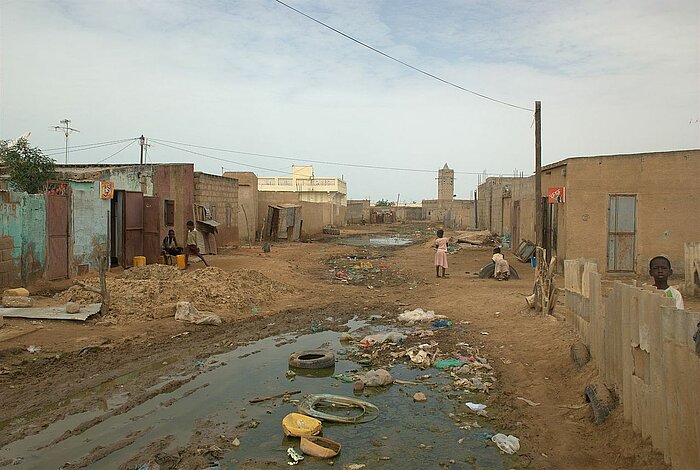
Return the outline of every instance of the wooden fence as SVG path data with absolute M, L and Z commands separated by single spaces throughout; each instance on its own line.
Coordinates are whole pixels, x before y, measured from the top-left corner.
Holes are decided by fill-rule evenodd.
M 675 309 L 673 300 L 661 295 L 652 287 L 641 287 L 616 282 L 605 299 L 601 290 L 601 279 L 596 264 L 582 260 L 565 260 L 566 316 L 590 348 L 591 355 L 604 382 L 617 393 L 623 408 L 625 419 L 645 438 L 650 437 L 654 447 L 663 453 L 666 461 L 678 469 L 700 469 L 700 344 L 693 339 L 700 321 L 700 313 Z

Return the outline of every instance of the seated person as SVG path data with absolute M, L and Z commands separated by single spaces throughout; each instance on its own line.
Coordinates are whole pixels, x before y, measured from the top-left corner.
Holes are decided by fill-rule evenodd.
M 175 256 L 183 253 L 183 249 L 178 244 L 176 239 L 174 229 L 169 229 L 168 236 L 163 239 L 161 250 L 162 249 L 161 254 Z
M 681 293 L 675 288 L 668 285 L 668 279 L 673 273 L 670 260 L 664 256 L 656 256 L 651 259 L 649 266 L 649 274 L 654 280 L 654 286 L 658 289 L 663 291 L 665 296 L 673 299 L 677 309 L 684 309 L 684 301 Z
M 494 270 L 494 277 L 498 280 L 508 280 L 510 276 L 510 268 L 508 262 L 505 260 L 503 255 L 502 255 L 500 247 L 496 247 L 493 251 L 492 259 L 495 265 Z

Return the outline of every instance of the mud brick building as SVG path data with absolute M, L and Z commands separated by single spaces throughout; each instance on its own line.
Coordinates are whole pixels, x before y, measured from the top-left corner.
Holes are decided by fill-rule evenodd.
M 700 149 L 569 158 L 546 166 L 542 169 L 543 229 L 543 240 L 549 256 L 556 255 L 562 272 L 564 259 L 586 258 L 595 261 L 601 271 L 611 275 L 616 273 L 646 276 L 649 258 L 661 254 L 669 256 L 678 276 L 682 276 L 685 242 L 700 242 Z M 479 227 L 503 234 L 508 229 L 515 239 L 534 239 L 534 176 L 517 180 L 488 178 L 478 189 Z M 506 195 L 505 185 L 510 185 L 510 196 Z
M 346 224 L 358 224 L 362 222 L 369 223 L 370 217 L 370 200 L 367 199 L 363 200 L 347 200 Z
M 239 239 L 241 243 L 254 243 L 257 238 L 256 229 L 256 223 L 258 219 L 258 177 L 252 172 L 225 172 L 223 176 L 227 178 L 235 178 L 238 182 L 238 223 Z
M 227 246 L 238 246 L 239 242 L 238 216 L 239 208 L 239 187 L 237 179 L 207 174 L 200 172 L 195 172 L 193 177 L 194 187 L 195 220 L 199 230 L 206 234 L 215 234 L 206 237 L 208 253 L 216 253 L 216 247 Z

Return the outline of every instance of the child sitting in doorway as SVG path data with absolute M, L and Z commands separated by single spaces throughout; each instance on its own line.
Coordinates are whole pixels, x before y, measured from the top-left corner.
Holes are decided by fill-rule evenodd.
M 447 277 L 445 272 L 448 267 L 447 257 L 448 245 L 448 240 L 450 239 L 444 237 L 444 231 L 440 228 L 437 232 L 437 237 L 433 246 L 437 248 L 435 255 L 435 260 L 436 276 L 441 278 L 440 272 L 440 268 L 442 268 L 442 278 Z
M 667 257 L 659 255 L 650 260 L 649 269 L 649 274 L 654 280 L 654 285 L 658 290 L 663 290 L 665 296 L 671 298 L 675 301 L 675 305 L 677 309 L 684 309 L 684 301 L 681 293 L 675 288 L 668 285 L 668 279 L 673 273 L 670 260 Z

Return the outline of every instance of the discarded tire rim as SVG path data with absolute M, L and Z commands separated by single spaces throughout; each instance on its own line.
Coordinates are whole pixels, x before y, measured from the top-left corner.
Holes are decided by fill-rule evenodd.
M 333 351 L 321 349 L 317 349 L 315 350 L 308 350 L 295 352 L 290 355 L 289 360 L 289 366 L 301 369 L 323 369 L 335 366 L 335 355 Z
M 379 409 L 371 403 L 358 399 L 328 394 L 310 394 L 299 403 L 298 410 L 302 413 L 326 421 L 344 423 L 363 423 L 371 421 L 377 418 L 379 413 Z M 340 416 L 324 412 L 316 408 L 324 407 L 333 407 L 336 412 L 348 408 L 355 408 L 361 411 L 360 415 L 352 416 Z

